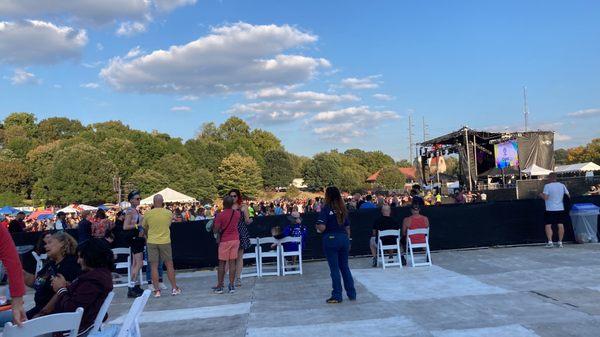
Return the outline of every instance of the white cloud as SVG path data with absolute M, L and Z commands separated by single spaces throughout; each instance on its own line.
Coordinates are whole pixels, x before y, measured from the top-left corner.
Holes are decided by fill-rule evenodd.
M 567 141 L 572 140 L 572 136 L 567 135 L 565 134 L 561 134 L 557 132 L 554 135 L 554 140 L 557 141 Z
M 194 95 L 183 95 L 185 96 L 178 97 L 177 100 L 180 101 L 195 101 L 199 99 L 201 97 Z
M 86 68 L 95 68 L 103 64 L 103 62 L 101 61 L 95 61 L 97 62 L 87 63 L 82 63 L 82 66 Z
M 386 94 L 382 94 L 378 93 L 379 94 L 374 94 L 373 97 L 374 98 L 378 100 L 385 101 L 391 101 L 395 99 L 395 97 Z
M 171 11 L 179 7 L 181 7 L 189 5 L 193 5 L 198 1 L 196 0 L 153 0 L 154 4 L 156 8 L 160 11 L 167 12 Z
M 363 78 L 348 78 L 342 79 L 341 84 L 342 87 L 353 89 L 373 89 L 379 87 L 379 83 L 375 81 L 377 79 L 381 77 L 381 75 L 373 75 Z
M 296 86 L 289 86 L 287 87 L 281 87 L 267 88 L 254 92 L 246 93 L 246 97 L 250 99 L 262 99 L 262 101 L 242 104 L 236 104 L 227 112 L 231 114 L 247 115 L 249 119 L 255 122 L 273 124 L 284 123 L 297 120 L 314 113 L 327 110 L 334 109 L 338 103 L 357 101 L 361 99 L 354 95 L 336 95 L 323 93 L 312 91 L 292 91 Z
M 383 122 L 400 118 L 394 111 L 381 111 L 373 110 L 367 106 L 355 106 L 341 109 L 321 112 L 312 117 L 307 123 L 313 126 L 312 131 L 322 139 L 335 142 L 348 143 L 354 138 L 367 135 L 368 131 L 378 126 Z
M 232 92 L 241 92 L 261 88 L 294 84 L 303 82 L 314 76 L 319 69 L 331 66 L 327 60 L 298 55 L 290 55 L 282 54 L 285 50 L 315 42 L 318 38 L 288 25 L 253 25 L 245 23 L 239 23 L 231 25 L 213 28 L 210 35 L 180 46 L 172 46 L 167 50 L 157 50 L 149 54 L 143 55 L 130 60 L 120 57 L 113 58 L 100 74 L 109 85 L 120 91 L 138 92 L 194 94 L 196 95 Z
M 119 28 L 117 29 L 116 34 L 117 36 L 121 36 L 130 37 L 147 31 L 146 23 L 137 21 L 133 21 L 133 22 L 128 21 L 120 24 Z
M 12 84 L 15 85 L 19 85 L 32 84 L 36 85 L 41 83 L 41 80 L 37 78 L 34 74 L 26 71 L 26 70 L 19 68 L 18 68 L 14 70 L 13 76 L 9 78 Z
M 175 106 L 171 108 L 171 111 L 191 111 L 191 107 L 187 106 Z
M 90 89 L 95 89 L 99 88 L 99 84 L 98 83 L 90 82 L 89 83 L 81 84 L 80 87 Z
M 572 117 L 584 118 L 585 117 L 593 117 L 600 116 L 600 108 L 595 108 L 593 109 L 585 109 L 572 112 L 568 113 L 567 116 Z
M 142 53 L 140 46 L 136 46 L 129 51 L 128 52 L 124 57 L 124 59 L 130 59 L 134 58 L 138 56 Z
M 0 0 L 0 13 L 7 17 L 18 18 L 58 16 L 63 16 L 74 20 L 88 22 L 96 24 L 105 24 L 112 23 L 116 21 L 139 20 L 145 19 L 155 11 L 167 12 L 182 6 L 195 4 L 196 0 L 85 0 Z
M 10 22 L 0 22 L 0 63 L 6 63 L 20 65 L 43 64 L 51 64 L 60 62 L 69 59 L 76 59 L 80 57 L 83 47 L 87 44 L 88 40 L 85 30 L 77 30 L 70 27 L 62 26 L 57 26 L 51 23 L 47 22 L 31 20 L 26 21 Z
M 102 44 L 98 42 L 96 45 L 96 47 L 98 51 L 102 51 L 104 48 L 103 44 Z

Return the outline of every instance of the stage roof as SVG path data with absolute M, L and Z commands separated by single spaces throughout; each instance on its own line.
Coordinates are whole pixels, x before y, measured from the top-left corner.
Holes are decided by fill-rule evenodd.
M 475 136 L 481 139 L 488 140 L 499 138 L 503 135 L 502 133 L 483 131 L 479 131 L 471 129 L 464 127 L 459 130 L 452 132 L 448 134 L 419 143 L 416 145 L 427 146 L 432 146 L 437 144 L 450 145 L 458 143 L 464 141 L 465 130 L 467 131 L 467 135 L 471 138 Z

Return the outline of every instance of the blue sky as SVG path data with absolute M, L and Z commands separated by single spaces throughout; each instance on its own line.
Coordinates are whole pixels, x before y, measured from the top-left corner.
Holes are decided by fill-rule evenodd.
M 203 122 L 221 122 L 233 115 L 246 119 L 250 125 L 274 132 L 290 152 L 307 155 L 334 148 L 380 149 L 398 159 L 408 157 L 408 114 L 413 114 L 415 140 L 423 140 L 422 120 L 425 116 L 431 138 L 466 125 L 476 129 L 503 130 L 523 129 L 522 87 L 527 85 L 531 127 L 556 131 L 556 147 L 579 146 L 600 135 L 600 2 L 594 1 L 333 1 L 125 0 L 85 1 L 49 0 L 42 5 L 33 0 L 0 0 L 0 119 L 15 111 L 33 112 L 39 119 L 61 115 L 88 123 L 117 119 L 137 129 L 162 131 L 185 140 L 194 137 Z

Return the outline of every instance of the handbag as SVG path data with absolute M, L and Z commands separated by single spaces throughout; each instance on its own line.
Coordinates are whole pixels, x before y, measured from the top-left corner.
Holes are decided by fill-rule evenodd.
M 236 211 L 234 210 L 233 210 L 227 226 L 218 232 L 216 233 L 214 233 L 215 240 L 218 245 L 220 242 L 221 236 L 224 231 L 231 225 L 231 221 Z

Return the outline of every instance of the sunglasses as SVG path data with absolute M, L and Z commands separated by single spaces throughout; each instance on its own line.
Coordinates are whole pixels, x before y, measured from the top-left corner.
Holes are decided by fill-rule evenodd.
M 230 195 L 230 197 L 235 198 L 239 197 L 238 196 L 234 194 L 235 195 Z

